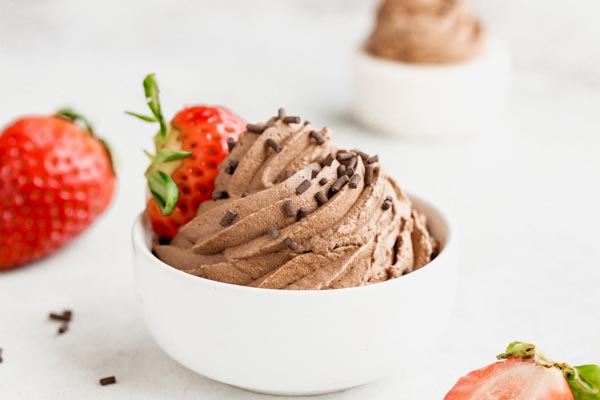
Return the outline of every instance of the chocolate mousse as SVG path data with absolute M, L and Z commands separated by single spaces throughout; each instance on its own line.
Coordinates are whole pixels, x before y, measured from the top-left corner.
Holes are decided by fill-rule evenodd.
M 280 110 L 277 116 L 259 124 L 250 124 L 238 143 L 232 144 L 229 156 L 221 163 L 215 185 L 214 200 L 202 203 L 195 218 L 184 226 L 169 245 L 155 243 L 154 252 L 164 262 L 187 273 L 222 282 L 259 288 L 315 290 L 353 287 L 375 283 L 398 277 L 422 267 L 434 257 L 437 245 L 427 229 L 425 216 L 413 209 L 410 200 L 393 180 L 379 166 L 378 158 L 357 150 L 338 150 L 330 144 L 331 129 L 316 129 L 310 124 Z
M 439 64 L 463 62 L 475 57 L 481 52 L 484 35 L 481 24 L 469 9 L 469 0 L 383 0 L 377 12 L 376 23 L 366 45 L 367 51 L 375 56 L 392 60 L 411 63 L 428 64 Z

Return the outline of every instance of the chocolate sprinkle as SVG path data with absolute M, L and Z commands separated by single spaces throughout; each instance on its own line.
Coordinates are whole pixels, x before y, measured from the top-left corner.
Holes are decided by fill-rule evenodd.
M 338 176 L 340 176 L 344 175 L 346 169 L 345 165 L 342 164 L 338 166 L 337 171 Z
M 228 192 L 224 191 L 214 191 L 212 195 L 212 200 L 217 200 L 230 198 Z
M 301 118 L 297 116 L 287 116 L 283 118 L 282 119 L 283 123 L 288 124 L 292 123 L 296 123 L 296 124 L 301 122 Z
M 309 214 L 309 210 L 305 207 L 300 207 L 298 210 L 297 215 L 297 219 L 299 220 L 305 217 Z
M 278 117 L 279 119 L 283 119 L 286 115 L 286 112 L 284 108 L 283 107 L 278 109 Z
M 387 197 L 386 195 L 385 201 L 392 202 L 393 200 L 393 198 L 392 197 L 388 195 Z
M 382 205 L 382 208 L 383 210 L 387 210 L 391 208 L 391 202 L 385 201 L 384 201 Z
M 298 249 L 298 247 L 296 243 L 289 237 L 284 240 L 284 244 L 293 251 L 297 251 Z
M 315 169 L 314 168 L 311 172 L 311 177 L 312 179 L 317 178 L 315 177 L 319 174 L 319 170 Z
M 305 120 L 304 124 L 305 126 L 310 124 L 310 121 L 309 120 Z
M 367 185 L 367 186 L 371 185 L 374 179 L 374 167 L 373 165 L 369 165 L 366 167 L 365 174 L 365 185 Z
M 227 139 L 227 141 L 228 151 L 231 152 L 235 146 L 236 142 L 234 138 L 231 137 Z
M 247 192 L 243 192 L 241 195 L 242 198 L 246 197 L 250 194 Z
M 313 130 L 309 133 L 309 137 L 315 140 L 318 145 L 321 145 L 325 143 L 325 140 L 317 131 Z
M 288 200 L 290 199 L 284 201 L 283 206 L 285 213 L 288 217 L 293 217 L 295 214 L 295 212 L 292 201 L 292 200 Z
M 352 189 L 356 189 L 358 186 L 358 184 L 362 178 L 360 174 L 354 174 L 350 180 L 349 185 L 350 188 Z
M 58 334 L 64 334 L 68 329 L 68 324 L 69 323 L 65 322 L 61 324 L 58 330 Z
M 320 191 L 315 194 L 315 198 L 320 206 L 321 206 L 327 202 L 328 200 L 327 196 L 322 192 Z
M 114 376 L 108 376 L 110 377 L 101 378 L 99 381 L 100 385 L 104 386 L 106 385 L 115 384 L 116 382 L 116 377 Z
M 267 127 L 264 123 L 258 123 L 256 124 L 247 124 L 247 131 L 249 132 L 261 134 Z
M 340 191 L 344 185 L 349 182 L 350 178 L 346 175 L 343 175 L 338 178 L 334 183 L 330 189 L 330 193 L 334 194 Z
M 357 161 L 357 157 L 353 157 L 346 163 L 346 167 L 349 168 L 354 169 L 356 167 Z
M 221 226 L 226 227 L 232 224 L 234 220 L 237 216 L 238 214 L 233 210 L 227 210 L 227 211 L 221 220 L 220 223 Z
M 2 354 L 3 350 L 4 349 L 0 348 L 0 363 L 4 362 L 3 361 Z
M 239 161 L 237 160 L 231 160 L 230 159 L 229 164 L 225 169 L 225 172 L 230 175 L 232 175 L 235 171 L 239 164 Z
M 367 165 L 368 164 L 373 164 L 378 162 L 379 160 L 378 155 L 374 155 L 370 157 L 366 160 Z
M 326 157 L 322 163 L 323 166 L 331 166 L 334 160 L 334 156 L 333 153 L 329 153 L 327 157 Z
M 310 188 L 311 184 L 312 183 L 308 180 L 304 180 L 301 184 L 297 186 L 295 190 L 298 195 L 302 194 L 303 193 Z
M 352 153 L 346 152 L 341 152 L 337 154 L 336 157 L 338 161 L 343 161 L 351 159 L 353 157 Z
M 328 181 L 329 180 L 325 177 L 324 177 L 320 179 L 318 183 L 322 186 L 324 186 Z
M 344 171 L 343 174 L 349 177 L 353 175 L 355 171 L 354 172 L 354 168 L 347 167 Z
M 271 138 L 270 138 L 266 140 L 265 145 L 269 147 L 275 151 L 275 153 L 280 153 L 282 150 L 281 146 L 274 140 Z
M 68 322 L 71 320 L 72 316 L 72 312 L 69 310 L 65 310 L 62 314 L 52 313 L 49 314 L 49 319 L 56 321 Z
M 361 157 L 361 159 L 365 162 L 369 157 L 370 156 L 366 153 L 362 151 L 357 149 L 353 149 L 352 151 Z
M 282 181 L 284 181 L 288 179 L 295 174 L 294 173 L 294 172 L 289 170 L 287 171 L 285 171 L 282 175 Z
M 267 231 L 273 239 L 277 239 L 280 235 L 279 231 L 274 227 L 273 226 L 269 226 L 267 229 Z

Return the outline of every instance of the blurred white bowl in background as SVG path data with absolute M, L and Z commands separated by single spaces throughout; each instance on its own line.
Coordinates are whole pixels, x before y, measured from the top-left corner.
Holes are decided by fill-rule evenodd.
M 456 229 L 440 211 L 427 203 L 413 198 L 416 208 L 428 215 L 430 232 L 441 242 L 442 250 L 432 262 L 419 270 L 402 277 L 373 285 L 345 289 L 318 291 L 302 291 L 259 289 L 216 282 L 187 274 L 160 261 L 151 252 L 152 232 L 142 214 L 133 226 L 134 263 L 135 279 L 145 320 L 152 335 L 163 350 L 181 364 L 198 373 L 215 380 L 257 392 L 290 395 L 318 394 L 346 389 L 374 381 L 400 370 L 408 375 L 428 372 L 411 369 L 414 361 L 425 356 L 442 332 L 451 314 L 455 298 L 458 259 Z
M 405 63 L 387 60 L 370 55 L 362 48 L 354 54 L 353 66 L 354 88 L 353 110 L 356 119 L 367 127 L 389 135 L 406 138 L 447 139 L 463 138 L 483 132 L 497 122 L 507 96 L 510 77 L 510 59 L 508 49 L 503 42 L 492 37 L 487 37 L 483 52 L 476 58 L 467 62 L 456 64 L 429 65 Z

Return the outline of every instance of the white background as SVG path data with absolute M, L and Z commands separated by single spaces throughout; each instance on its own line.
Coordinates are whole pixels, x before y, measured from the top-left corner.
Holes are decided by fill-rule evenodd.
M 487 135 L 459 144 L 405 143 L 381 137 L 353 125 L 349 108 L 351 95 L 348 57 L 369 31 L 372 0 L 150 1 L 0 0 L 0 126 L 22 114 L 50 113 L 61 105 L 72 105 L 88 115 L 115 149 L 120 182 L 112 208 L 85 234 L 61 253 L 27 268 L 0 274 L 0 345 L 4 350 L 4 363 L 0 364 L 0 399 L 258 399 L 264 397 L 216 383 L 184 369 L 161 352 L 146 332 L 135 302 L 131 279 L 130 225 L 144 203 L 143 148 L 150 148 L 153 128 L 123 115 L 122 109 L 144 110 L 141 81 L 147 72 L 157 72 L 165 110 L 170 116 L 184 104 L 201 102 L 227 105 L 251 121 L 268 118 L 280 105 L 318 124 L 333 127 L 337 143 L 376 153 L 404 188 L 446 205 L 462 227 L 462 269 L 456 313 L 432 356 L 422 358 L 419 369 L 405 370 L 390 379 L 324 399 L 440 399 L 460 375 L 488 363 L 512 339 L 534 341 L 559 360 L 600 363 L 600 256 L 598 227 L 600 223 L 600 25 L 598 0 L 481 0 L 475 4 L 490 29 L 510 43 L 515 69 L 511 98 L 502 123 L 490 126 Z M 56 325 L 47 321 L 47 312 L 71 307 L 76 315 L 67 334 L 56 337 Z M 115 374 L 119 384 L 100 388 L 98 378 Z

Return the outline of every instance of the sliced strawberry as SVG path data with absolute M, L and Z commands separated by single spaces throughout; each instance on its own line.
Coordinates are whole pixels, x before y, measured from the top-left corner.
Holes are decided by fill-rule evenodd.
M 210 106 L 194 106 L 185 108 L 176 115 L 168 127 L 164 122 L 158 96 L 159 91 L 153 74 L 149 74 L 144 81 L 145 95 L 153 116 L 147 116 L 134 113 L 128 113 L 147 122 L 159 122 L 160 128 L 154 139 L 156 150 L 154 155 L 149 154 L 151 164 L 146 173 L 149 189 L 152 197 L 148 199 L 147 210 L 153 229 L 160 238 L 170 239 L 174 237 L 180 226 L 193 219 L 200 203 L 211 198 L 218 166 L 227 155 L 229 150 L 228 140 L 237 140 L 246 127 L 246 122 L 230 111 L 222 107 Z
M 531 360 L 512 357 L 504 361 L 500 361 L 470 373 L 459 380 L 449 393 L 445 396 L 444 400 L 574 400 L 571 390 L 561 371 L 555 368 L 548 368 L 537 365 Z

